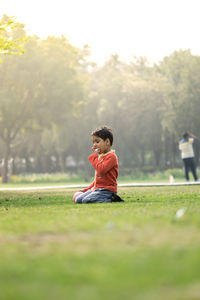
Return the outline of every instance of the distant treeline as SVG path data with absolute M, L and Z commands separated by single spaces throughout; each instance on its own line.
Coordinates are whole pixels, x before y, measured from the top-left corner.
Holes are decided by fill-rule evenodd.
M 19 56 L 15 55 L 3 56 L 0 66 L 0 158 L 2 162 L 2 169 L 3 181 L 6 182 L 8 173 L 7 162 L 12 158 L 13 173 L 27 172 L 77 172 L 81 169 L 87 177 L 90 171 L 88 167 L 87 157 L 91 150 L 91 143 L 90 134 L 92 129 L 105 124 L 112 127 L 114 135 L 114 142 L 113 147 L 116 151 L 119 158 L 120 169 L 123 174 L 131 173 L 136 170 L 150 171 L 178 167 L 182 164 L 178 147 L 178 142 L 185 131 L 191 132 L 200 138 L 200 56 L 192 55 L 190 50 L 179 50 L 164 58 L 160 63 L 152 65 L 143 57 L 134 57 L 130 63 L 126 63 L 120 60 L 118 55 L 113 55 L 102 66 L 98 66 L 89 60 L 89 48 L 86 46 L 80 49 L 71 45 L 65 37 L 52 37 L 42 40 L 37 37 L 29 37 L 24 47 L 25 53 Z M 20 37 L 27 34 L 22 25 L 8 32 L 10 36 Z M 198 140 L 194 145 L 197 163 L 199 159 L 199 145 Z

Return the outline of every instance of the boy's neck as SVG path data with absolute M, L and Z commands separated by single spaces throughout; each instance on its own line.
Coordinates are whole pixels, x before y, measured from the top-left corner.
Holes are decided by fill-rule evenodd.
M 111 147 L 110 147 L 104 152 L 102 153 L 105 154 L 106 154 L 111 151 Z
M 103 156 L 107 154 L 113 150 L 110 148 L 108 150 L 100 154 L 99 155 L 99 156 Z

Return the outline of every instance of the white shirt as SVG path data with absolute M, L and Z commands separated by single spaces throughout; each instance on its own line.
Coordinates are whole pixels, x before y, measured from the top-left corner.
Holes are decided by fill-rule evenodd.
M 193 144 L 194 139 L 192 138 L 190 138 L 187 140 L 184 139 L 179 142 L 179 150 L 181 151 L 181 155 L 182 159 L 187 158 L 189 158 L 194 157 L 194 153 L 192 144 Z

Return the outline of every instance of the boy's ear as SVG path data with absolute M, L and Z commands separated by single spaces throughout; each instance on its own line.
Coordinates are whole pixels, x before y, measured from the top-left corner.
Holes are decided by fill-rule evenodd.
M 105 140 L 107 145 L 110 145 L 110 141 L 108 137 L 106 140 Z

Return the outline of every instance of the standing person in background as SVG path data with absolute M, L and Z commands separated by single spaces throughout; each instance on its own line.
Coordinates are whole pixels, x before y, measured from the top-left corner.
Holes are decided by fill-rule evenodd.
M 184 164 L 185 172 L 185 177 L 188 182 L 189 180 L 189 171 L 191 170 L 192 173 L 195 181 L 198 181 L 198 177 L 197 177 L 195 161 L 194 156 L 193 145 L 194 139 L 197 139 L 197 137 L 192 134 L 186 132 L 183 134 L 183 138 L 179 143 L 179 149 L 181 152 L 181 156 Z

